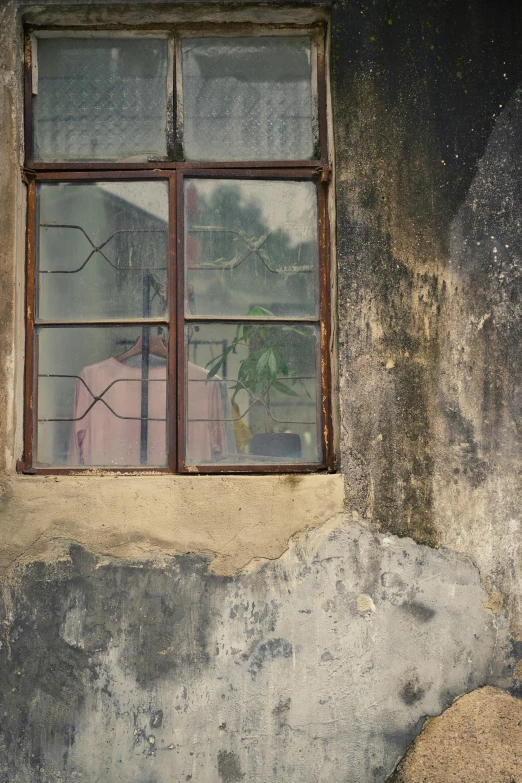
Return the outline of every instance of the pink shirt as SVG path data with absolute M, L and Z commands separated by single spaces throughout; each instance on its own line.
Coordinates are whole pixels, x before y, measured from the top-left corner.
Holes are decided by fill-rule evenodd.
M 141 396 L 141 367 L 128 366 L 113 358 L 83 368 L 76 383 L 68 461 L 70 465 L 105 466 L 140 466 Z M 227 448 L 219 381 L 205 382 L 208 371 L 188 362 L 188 388 L 187 461 L 194 464 L 212 461 L 226 455 Z M 166 466 L 166 366 L 150 366 L 149 370 L 148 431 L 148 465 Z M 101 398 L 95 401 L 93 395 Z

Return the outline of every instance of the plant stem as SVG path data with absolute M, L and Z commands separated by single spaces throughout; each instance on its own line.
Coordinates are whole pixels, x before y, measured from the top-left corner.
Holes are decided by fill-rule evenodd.
M 271 430 L 269 412 L 270 402 L 269 391 L 267 390 L 263 395 L 263 400 L 266 407 L 264 412 L 265 420 L 265 433 L 270 433 Z

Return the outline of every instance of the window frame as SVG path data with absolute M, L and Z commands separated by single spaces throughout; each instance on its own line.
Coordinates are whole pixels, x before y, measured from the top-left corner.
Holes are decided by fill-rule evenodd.
M 25 76 L 24 125 L 26 157 L 22 175 L 28 189 L 26 246 L 25 377 L 23 456 L 17 463 L 17 472 L 34 475 L 76 475 L 113 473 L 136 474 L 268 474 L 334 472 L 333 425 L 332 418 L 330 276 L 331 256 L 328 199 L 330 172 L 327 130 L 327 92 L 325 62 L 326 27 L 322 21 L 311 25 L 263 25 L 192 23 L 145 30 L 123 26 L 116 29 L 98 28 L 27 28 L 24 70 Z M 188 176 L 222 179 L 315 181 L 317 186 L 318 208 L 319 288 L 319 317 L 307 319 L 319 328 L 318 357 L 318 386 L 320 390 L 316 406 L 318 434 L 322 447 L 322 461 L 314 464 L 219 464 L 187 465 L 183 459 L 185 451 L 185 327 L 184 220 L 183 181 Z M 67 467 L 35 467 L 33 459 L 37 416 L 36 395 L 37 384 L 36 329 L 40 327 L 118 324 L 141 325 L 159 320 L 169 328 L 167 396 L 167 466 Z M 106 319 L 51 322 L 35 320 L 37 256 L 37 184 L 47 182 L 136 181 L 166 179 L 169 196 L 168 262 L 169 312 L 165 319 Z M 189 162 L 173 159 L 180 156 L 182 121 L 176 115 L 180 77 L 177 57 L 185 34 L 189 37 L 218 37 L 309 34 L 312 42 L 312 94 L 317 113 L 318 157 L 310 160 L 276 161 Z M 167 88 L 167 149 L 170 159 L 157 159 L 140 162 L 96 161 L 37 161 L 32 158 L 33 140 L 32 113 L 34 36 L 116 37 L 119 33 L 126 36 L 169 37 L 169 50 Z M 245 321 L 245 317 L 193 317 L 187 320 L 237 323 Z M 307 318 L 288 318 L 289 322 L 305 322 Z M 286 319 L 276 318 L 269 321 L 276 324 Z

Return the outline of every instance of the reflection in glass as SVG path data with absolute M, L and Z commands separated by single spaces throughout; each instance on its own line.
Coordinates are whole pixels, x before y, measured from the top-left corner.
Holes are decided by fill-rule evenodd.
M 309 37 L 301 36 L 272 37 L 247 38 L 187 38 L 182 41 L 184 155 L 189 160 L 304 160 L 313 158 L 311 70 L 311 49 Z
M 185 183 L 185 237 L 186 313 L 194 315 L 245 316 L 257 308 L 263 317 L 278 316 L 313 317 L 318 315 L 318 278 L 317 193 L 314 182 L 189 179 Z
M 299 323 L 281 325 L 202 323 L 187 325 L 186 332 L 188 365 L 187 464 L 248 464 L 320 463 L 321 459 L 319 401 L 317 392 L 318 378 L 317 360 L 318 329 Z M 212 442 L 204 460 L 198 438 L 207 433 L 209 426 L 218 445 L 212 450 Z
M 107 467 L 151 465 L 163 467 L 166 463 L 166 374 L 167 355 L 165 330 L 154 327 L 111 327 L 38 328 L 36 349 L 38 384 L 36 462 L 38 466 Z
M 164 315 L 166 302 L 167 254 L 168 187 L 165 181 L 130 181 L 122 182 L 41 184 L 38 189 L 39 243 L 38 273 L 39 293 L 37 312 L 39 319 L 56 321 L 78 318 L 93 320 L 97 318 L 134 318 Z
M 146 160 L 148 156 L 166 156 L 167 76 L 167 40 L 142 37 L 122 38 L 39 37 L 37 41 L 38 63 L 38 93 L 33 96 L 34 115 L 35 157 L 41 160 Z

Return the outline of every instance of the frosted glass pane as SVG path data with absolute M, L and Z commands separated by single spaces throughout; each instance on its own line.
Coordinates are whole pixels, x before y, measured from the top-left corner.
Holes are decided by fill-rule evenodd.
M 38 288 L 37 315 L 39 319 L 56 321 L 78 319 L 161 317 L 166 313 L 168 186 L 164 181 L 131 181 L 123 182 L 41 184 L 38 190 L 39 231 L 37 276 Z
M 311 70 L 311 49 L 309 37 L 282 37 L 230 38 L 191 38 L 182 41 L 183 73 L 183 141 L 185 157 L 189 160 L 286 160 L 309 159 L 313 157 Z
M 278 316 L 313 317 L 318 315 L 318 279 L 317 192 L 314 182 L 225 180 L 195 179 L 185 180 L 185 227 L 186 313 L 194 315 L 235 316 L 258 315 L 265 317 Z
M 166 462 L 166 391 L 167 337 L 164 328 L 102 327 L 40 328 L 37 332 L 38 383 L 37 406 L 37 464 L 41 466 L 103 466 L 107 467 L 147 465 L 164 466 Z M 148 340 L 149 351 L 143 348 Z
M 317 395 L 318 381 L 318 329 L 302 323 L 265 325 L 252 324 L 192 323 L 186 327 L 186 400 L 187 464 L 245 464 L 320 463 L 321 457 L 319 400 Z
M 146 160 L 148 156 L 166 156 L 167 62 L 167 41 L 163 39 L 135 38 L 68 38 L 38 38 L 38 93 L 33 96 L 34 116 L 35 158 L 43 160 L 127 160 L 131 159 Z

